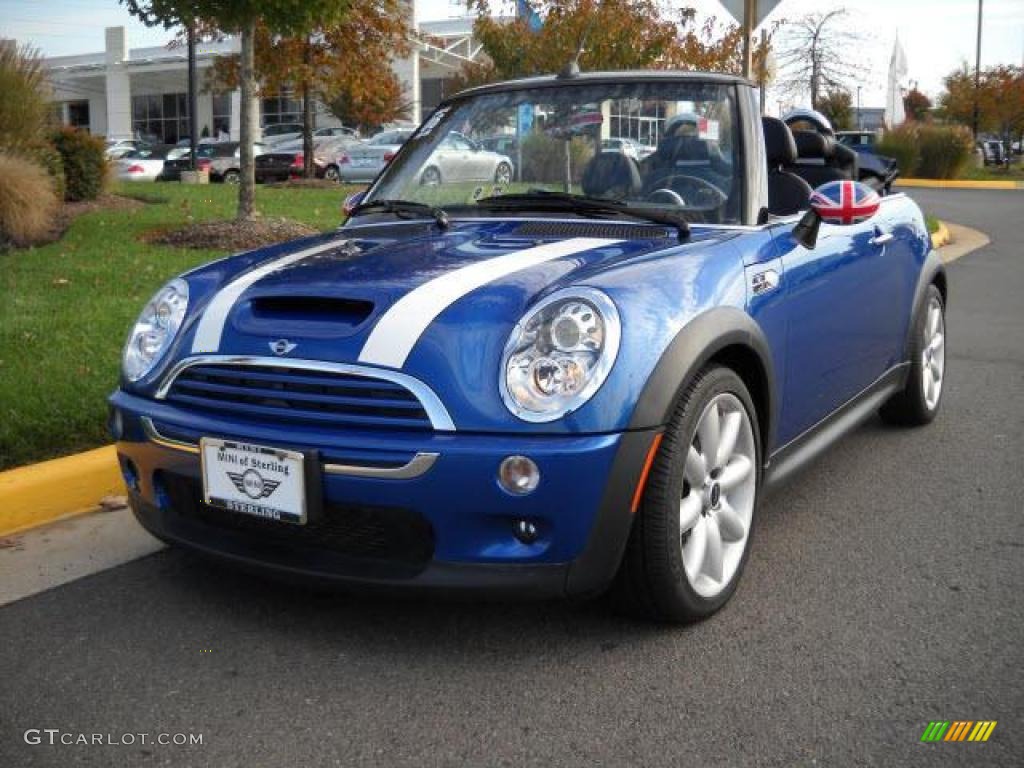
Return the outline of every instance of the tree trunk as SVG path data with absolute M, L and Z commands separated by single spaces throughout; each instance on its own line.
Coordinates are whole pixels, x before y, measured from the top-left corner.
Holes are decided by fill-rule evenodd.
M 314 150 L 312 132 L 314 128 L 313 121 L 313 107 L 310 95 L 310 87 L 309 82 L 312 59 L 312 51 L 311 46 L 307 37 L 303 55 L 306 73 L 302 87 L 303 129 L 304 177 L 308 179 L 314 178 Z
M 255 185 L 253 144 L 257 130 L 255 102 L 257 94 L 254 54 L 256 27 L 254 18 L 245 23 L 241 31 L 241 69 L 240 73 L 241 103 L 240 126 L 240 178 L 237 219 L 244 220 L 253 218 L 255 214 Z

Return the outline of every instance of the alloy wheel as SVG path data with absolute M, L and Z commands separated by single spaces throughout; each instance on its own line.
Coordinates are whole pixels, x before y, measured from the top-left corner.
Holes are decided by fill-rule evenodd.
M 685 463 L 683 492 L 679 509 L 680 544 L 685 575 L 691 587 L 704 598 L 714 598 L 728 586 L 742 561 L 750 531 L 756 494 L 757 473 L 755 464 L 757 457 L 753 431 L 749 415 L 740 400 L 732 393 L 722 393 L 713 398 L 704 409 L 690 444 Z
M 945 349 L 944 342 L 945 330 L 943 312 L 941 302 L 932 295 L 928 305 L 924 331 L 922 354 L 922 393 L 928 410 L 935 410 L 942 391 L 945 363 Z

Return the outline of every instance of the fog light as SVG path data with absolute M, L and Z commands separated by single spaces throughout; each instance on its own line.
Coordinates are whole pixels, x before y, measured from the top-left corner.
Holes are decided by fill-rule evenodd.
M 519 455 L 505 457 L 500 466 L 499 473 L 499 481 L 502 487 L 510 493 L 520 495 L 529 493 L 537 488 L 540 478 L 539 470 L 534 461 L 527 457 Z
M 538 531 L 535 524 L 526 520 L 520 520 L 515 523 L 514 530 L 514 534 L 519 541 L 528 545 L 534 543 L 538 537 Z

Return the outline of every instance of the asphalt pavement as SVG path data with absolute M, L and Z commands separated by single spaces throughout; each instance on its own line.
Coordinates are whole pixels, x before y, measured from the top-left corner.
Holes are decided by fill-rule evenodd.
M 599 765 L 603 766 L 1020 765 L 1024 763 L 1024 192 L 914 189 L 913 194 L 931 214 L 988 232 L 993 242 L 949 266 L 948 361 L 943 410 L 933 426 L 908 431 L 869 421 L 762 506 L 750 561 L 740 588 L 724 612 L 699 625 L 679 629 L 633 622 L 611 614 L 605 605 L 456 603 L 314 593 L 244 575 L 170 549 L 0 608 L 0 765 L 389 766 Z M 124 742 L 124 734 L 201 734 L 202 745 L 95 745 L 25 744 L 25 730 L 46 728 Z M 989 742 L 921 744 L 919 738 L 930 720 L 997 720 Z

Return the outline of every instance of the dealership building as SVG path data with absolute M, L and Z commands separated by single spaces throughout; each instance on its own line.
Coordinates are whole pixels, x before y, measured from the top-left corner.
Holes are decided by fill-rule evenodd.
M 49 58 L 45 61 L 54 93 L 55 105 L 62 122 L 110 139 L 129 138 L 142 134 L 170 144 L 188 135 L 187 58 L 185 45 L 132 48 L 124 27 L 106 28 L 104 52 Z M 417 32 L 410 57 L 394 60 L 391 66 L 403 85 L 410 120 L 417 122 L 446 96 L 447 81 L 467 62 L 478 57 L 481 48 L 472 35 L 473 17 L 419 22 L 413 1 L 410 5 L 411 25 Z M 198 84 L 197 125 L 201 136 L 239 138 L 240 91 L 217 93 L 203 88 L 207 72 L 218 57 L 237 54 L 240 46 L 237 38 L 197 45 Z M 287 93 L 263 94 L 260 100 L 260 126 L 286 122 L 302 122 L 301 100 Z M 338 121 L 319 103 L 315 111 L 318 127 L 338 126 Z

